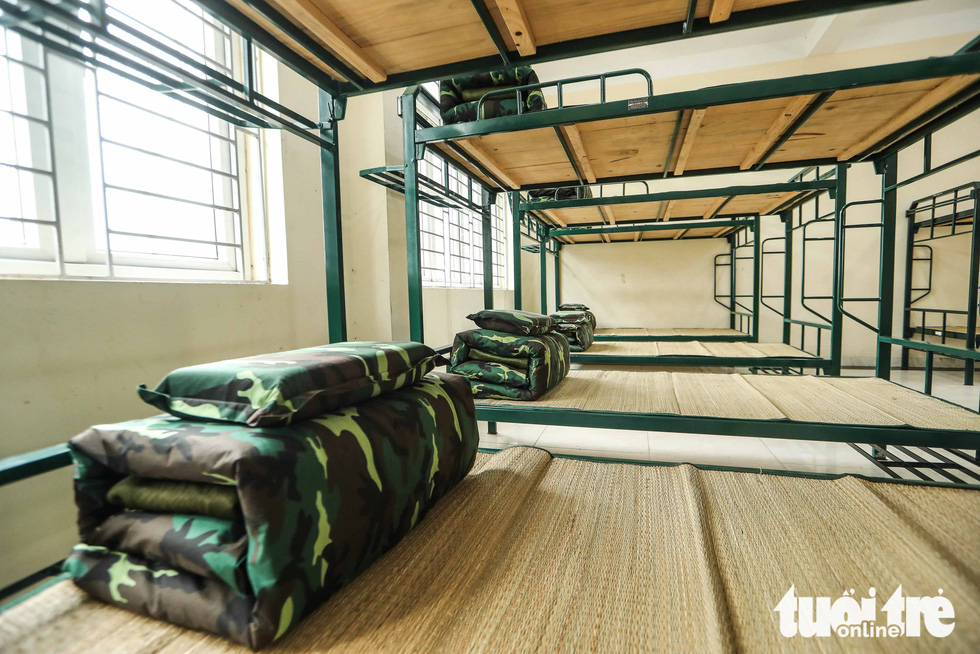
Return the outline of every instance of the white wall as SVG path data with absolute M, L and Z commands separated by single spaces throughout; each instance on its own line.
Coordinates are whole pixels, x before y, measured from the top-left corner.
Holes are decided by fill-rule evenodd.
M 432 288 L 423 288 L 423 317 L 425 342 L 435 347 L 451 344 L 456 333 L 477 327 L 467 316 L 484 308 L 483 289 L 466 289 Z M 513 291 L 495 290 L 494 295 L 494 308 L 507 309 L 513 308 Z
M 562 301 L 587 304 L 596 315 L 599 327 L 728 327 L 728 313 L 712 300 L 713 256 L 728 251 L 727 242 L 722 239 L 707 240 L 627 242 L 600 243 L 564 246 L 561 253 Z

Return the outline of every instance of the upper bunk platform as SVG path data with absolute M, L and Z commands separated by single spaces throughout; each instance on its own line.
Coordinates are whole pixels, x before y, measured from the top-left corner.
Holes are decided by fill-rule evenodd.
M 661 95 L 620 100 L 554 108 L 541 111 L 427 128 L 416 131 L 416 142 L 444 143 L 451 140 L 513 188 L 531 189 L 580 183 L 606 183 L 656 178 L 855 162 L 869 158 L 929 121 L 934 121 L 980 94 L 980 53 L 967 52 L 949 56 L 873 67 L 735 84 Z M 675 208 L 677 215 L 697 215 L 711 206 L 705 203 Z M 767 198 L 744 198 L 746 213 L 764 209 Z M 619 207 L 625 221 L 632 209 Z

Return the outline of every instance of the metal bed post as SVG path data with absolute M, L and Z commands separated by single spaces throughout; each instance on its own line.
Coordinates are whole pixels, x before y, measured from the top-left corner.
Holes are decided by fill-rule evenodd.
M 484 308 L 492 309 L 494 304 L 493 291 L 493 256 L 492 221 L 491 208 L 496 200 L 496 193 L 483 187 L 481 191 L 482 199 L 482 240 Z
M 913 272 L 913 267 L 916 229 L 915 224 L 915 213 L 910 210 L 906 213 L 907 225 L 906 252 L 904 274 L 902 323 L 902 339 L 912 339 L 911 316 Z M 901 361 L 900 366 L 903 371 L 910 368 L 910 349 L 906 347 L 901 347 Z M 926 165 L 930 162 L 927 154 Z M 925 141 L 931 143 L 930 138 Z
M 736 313 L 737 308 L 736 299 L 736 255 L 737 253 L 735 239 L 735 235 L 729 235 L 727 239 L 729 243 L 730 251 L 730 291 L 729 295 L 730 317 L 730 329 L 736 329 L 737 318 Z
M 540 281 L 540 292 L 541 296 L 540 300 L 541 314 L 548 314 L 547 305 L 547 267 L 546 263 L 547 251 L 547 245 L 549 237 L 547 228 L 542 228 L 539 244 Z
M 522 254 L 521 241 L 522 231 L 521 231 L 523 212 L 520 208 L 520 191 L 511 191 L 510 197 L 512 212 L 512 246 L 513 268 L 514 298 L 514 306 L 515 310 L 522 310 L 521 265 L 521 252 Z
M 879 172 L 882 177 L 882 219 L 880 265 L 879 293 L 880 297 L 878 316 L 878 338 L 876 361 L 876 376 L 886 380 L 890 380 L 892 346 L 890 342 L 880 339 L 881 336 L 891 337 L 893 328 L 895 253 L 897 210 L 897 190 L 896 185 L 898 178 L 897 153 L 892 153 L 883 159 Z
M 980 280 L 980 229 L 977 224 L 977 219 L 980 212 L 980 190 L 975 186 L 972 192 L 974 201 L 971 240 L 969 281 L 967 309 L 967 324 L 966 328 L 967 336 L 966 348 L 971 351 L 976 349 L 977 320 L 978 316 L 978 284 Z M 973 386 L 975 373 L 975 361 L 967 358 L 965 362 L 964 384 Z M 953 224 L 955 225 L 956 218 L 954 205 Z
M 783 315 L 782 336 L 783 343 L 790 344 L 792 325 L 788 320 L 792 317 L 792 308 L 793 246 L 792 215 L 792 210 L 780 212 L 780 219 L 783 223 L 785 232 L 784 259 Z
M 759 214 L 755 214 L 752 225 L 753 238 L 754 242 L 753 247 L 753 306 L 752 329 L 752 342 L 759 343 L 760 331 L 761 295 L 762 276 L 761 278 L 762 262 L 762 248 L 761 217 Z
M 833 248 L 834 252 L 831 309 L 831 338 L 830 351 L 831 363 L 826 372 L 833 377 L 841 375 L 843 335 L 843 314 L 840 308 L 839 298 L 843 295 L 843 289 L 840 281 L 843 271 L 842 250 L 841 246 L 843 235 L 843 208 L 846 203 L 847 164 L 837 164 L 836 169 L 836 187 L 834 193 L 835 208 L 834 215 L 834 239 Z
M 320 148 L 322 215 L 324 230 L 324 245 L 328 330 L 329 343 L 347 341 L 341 205 L 338 127 L 338 121 L 343 118 L 346 102 L 345 98 L 336 98 L 321 88 L 319 94 L 320 136 L 331 145 Z
M 555 300 L 556 312 L 561 302 L 561 280 L 560 261 L 562 246 L 560 242 L 554 240 L 554 245 L 555 249 L 554 254 L 554 259 L 555 273 L 554 271 Z
M 399 98 L 403 125 L 404 167 L 404 178 L 406 213 L 407 268 L 410 336 L 410 340 L 417 342 L 424 342 L 422 294 L 420 237 L 418 201 L 418 171 L 417 167 L 418 149 L 415 136 L 416 128 L 416 98 L 421 88 L 413 85 Z

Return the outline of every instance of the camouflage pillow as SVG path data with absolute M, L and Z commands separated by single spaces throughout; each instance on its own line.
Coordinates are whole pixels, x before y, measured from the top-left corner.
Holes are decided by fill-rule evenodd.
M 584 304 L 576 303 L 563 303 L 558 305 L 558 311 L 588 311 L 590 308 Z
M 168 374 L 152 391 L 142 384 L 137 391 L 145 402 L 177 417 L 188 419 L 225 421 L 257 426 L 283 425 L 315 417 L 415 383 L 444 361 L 433 349 L 418 343 L 351 342 L 340 343 L 180 368 Z
M 549 316 L 516 310 L 494 310 L 490 309 L 471 314 L 467 318 L 474 321 L 480 328 L 492 331 L 523 335 L 541 335 L 553 331 L 557 325 L 556 321 Z

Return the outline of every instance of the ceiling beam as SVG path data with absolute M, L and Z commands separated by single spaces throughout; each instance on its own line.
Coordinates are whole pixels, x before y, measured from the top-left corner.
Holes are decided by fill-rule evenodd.
M 732 199 L 732 196 L 718 197 L 709 207 L 703 215 L 703 218 L 711 218 Z
M 768 215 L 775 209 L 784 204 L 797 195 L 797 192 L 789 192 L 781 195 L 774 201 L 758 213 L 761 215 Z
M 753 148 L 743 160 L 740 165 L 740 170 L 747 170 L 757 163 L 766 153 L 793 124 L 797 118 L 805 111 L 818 96 L 817 94 L 811 94 L 796 97 L 792 99 L 769 128 L 763 138 L 759 140 Z
M 480 164 L 500 180 L 507 184 L 512 189 L 517 189 L 521 186 L 484 150 L 472 140 L 462 140 L 454 143 L 463 151 Z
M 376 84 L 387 80 L 387 71 L 369 55 L 332 21 L 310 0 L 275 0 L 274 4 L 297 24 L 303 26 L 309 33 L 326 46 L 358 72 Z
M 486 0 L 490 3 L 495 4 L 502 18 L 512 40 L 516 46 L 521 56 L 528 56 L 536 54 L 537 50 L 532 30 L 523 7 L 521 0 Z
M 596 182 L 596 177 L 579 131 L 576 125 L 561 126 L 560 128 L 570 149 L 578 164 L 577 170 L 588 183 L 592 184 Z M 599 212 L 606 223 L 616 225 L 616 217 L 608 206 L 599 206 Z M 603 242 L 610 242 L 608 236 L 602 235 Z
M 893 117 L 858 142 L 850 146 L 838 155 L 838 161 L 845 161 L 858 154 L 895 132 L 908 123 L 917 118 L 933 107 L 965 88 L 980 78 L 978 75 L 962 75 L 948 78 L 899 114 Z
M 682 175 L 703 120 L 706 113 L 707 109 L 693 109 L 690 121 L 688 125 L 677 161 L 674 168 L 674 175 Z
M 710 23 L 716 23 L 728 20 L 732 12 L 734 0 L 713 0 L 710 11 L 709 16 Z

